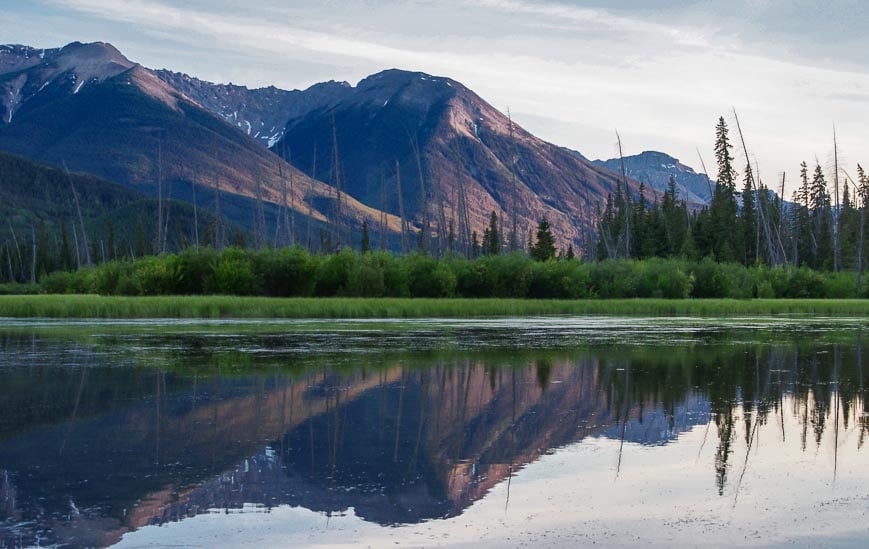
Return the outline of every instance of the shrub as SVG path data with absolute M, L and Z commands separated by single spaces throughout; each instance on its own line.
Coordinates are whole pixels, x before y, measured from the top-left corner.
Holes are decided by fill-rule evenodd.
M 471 261 L 464 259 L 453 259 L 448 264 L 456 280 L 456 290 L 457 294 L 463 297 L 474 298 L 480 298 L 491 297 L 492 293 L 492 287 L 489 272 L 489 263 L 487 258 L 480 258 L 476 260 Z
M 444 262 L 438 261 L 428 256 L 419 255 L 415 254 L 407 258 L 408 265 L 407 270 L 408 289 L 411 297 L 426 297 L 430 298 L 454 296 L 456 286 L 456 277 Z
M 323 297 L 329 297 L 345 294 L 349 280 L 350 274 L 354 267 L 357 259 L 357 255 L 353 250 L 345 248 L 339 253 L 326 256 L 319 269 L 315 284 L 315 295 Z
M 496 297 L 511 297 L 522 298 L 528 295 L 533 275 L 533 261 L 522 253 L 515 252 L 509 254 L 493 256 L 487 260 L 487 279 L 491 288 L 491 296 Z
M 40 285 L 43 293 L 52 294 L 61 294 L 72 293 L 73 280 L 78 274 L 65 271 L 57 271 L 41 278 Z
M 852 272 L 841 272 L 837 273 L 828 273 L 823 277 L 824 281 L 824 297 L 837 299 L 852 298 L 856 298 L 856 275 Z
M 205 288 L 208 293 L 231 295 L 257 295 L 261 293 L 261 286 L 253 271 L 250 261 L 243 250 L 236 248 L 231 248 L 224 251 L 220 256 L 205 284 Z
M 300 296 L 313 296 L 317 277 L 319 262 L 317 256 L 312 256 L 297 245 L 296 247 L 288 249 L 263 251 L 253 255 L 253 270 L 261 282 L 264 295 L 277 297 Z
M 130 279 L 125 282 L 125 289 L 137 288 L 140 295 L 171 295 L 176 293 L 179 286 L 180 276 L 176 266 L 165 258 L 157 257 L 147 257 L 132 263 L 132 273 Z
M 787 287 L 782 297 L 791 298 L 820 298 L 824 296 L 824 281 L 820 274 L 805 267 L 801 267 L 796 269 L 790 269 L 788 283 Z
M 589 269 L 577 261 L 551 261 L 541 263 L 537 262 L 533 264 L 530 283 L 527 293 L 528 297 L 551 299 L 575 299 L 588 297 L 591 279 Z
M 349 274 L 346 291 L 347 295 L 362 297 L 380 297 L 386 295 L 387 289 L 385 274 L 394 260 L 393 256 L 384 252 L 375 252 L 361 255 L 354 264 Z
M 204 293 L 207 281 L 212 276 L 214 265 L 218 262 L 219 254 L 213 248 L 200 248 L 199 250 L 187 248 L 176 256 L 169 256 L 167 260 L 178 274 L 178 282 L 175 291 L 180 294 L 195 295 Z

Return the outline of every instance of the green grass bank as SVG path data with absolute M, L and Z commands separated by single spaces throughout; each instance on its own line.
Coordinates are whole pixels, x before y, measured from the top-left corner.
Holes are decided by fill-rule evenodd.
M 84 295 L 0 295 L 0 318 L 56 318 L 131 319 L 164 318 L 215 319 L 315 319 L 340 319 L 461 318 L 554 315 L 608 315 L 717 317 L 787 315 L 869 317 L 869 300 L 817 299 L 758 299 L 750 300 L 716 299 L 532 300 L 522 299 L 312 298 L 274 298 L 219 296 L 173 296 L 139 297 Z

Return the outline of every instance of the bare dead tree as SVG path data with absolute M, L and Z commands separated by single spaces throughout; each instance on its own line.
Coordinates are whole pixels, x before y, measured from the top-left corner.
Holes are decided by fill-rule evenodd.
M 784 206 L 784 193 L 786 178 L 786 172 L 783 172 L 781 182 L 779 198 L 779 205 L 778 234 L 781 235 L 783 234 Z
M 32 255 L 31 268 L 30 281 L 32 285 L 36 283 L 37 252 L 37 243 L 35 229 L 33 224 L 31 222 Z
M 834 159 L 834 194 L 835 206 L 833 210 L 833 226 L 834 264 L 834 272 L 838 272 L 840 268 L 840 258 L 839 235 L 840 225 L 839 190 L 839 174 L 838 151 L 836 131 L 834 124 L 833 129 Z
M 195 182 L 191 181 L 192 196 L 193 202 L 194 224 L 194 246 L 197 251 L 199 248 L 199 232 L 198 213 L 198 209 L 196 193 L 196 186 Z
M 77 192 L 70 173 L 64 161 L 63 166 L 68 180 L 70 184 L 76 208 L 80 226 L 83 234 L 83 245 L 85 249 L 86 264 L 88 268 L 92 267 L 90 251 L 87 235 L 79 200 Z
M 289 232 L 287 236 L 289 246 L 294 246 L 296 243 L 296 213 L 295 190 L 294 172 L 290 169 L 289 178 L 289 189 L 291 204 L 288 213 L 288 208 L 286 206 L 286 198 L 284 198 L 284 223 L 285 227 L 288 227 Z M 289 221 L 287 218 L 289 214 Z
M 774 236 L 767 218 L 767 213 L 764 208 L 759 207 L 757 210 L 760 221 L 764 229 L 765 238 L 768 252 L 768 259 L 772 265 L 783 265 L 787 262 L 784 247 L 778 234 L 776 243 Z M 759 197 L 760 190 L 751 167 L 750 157 L 735 107 L 733 113 L 742 146 L 747 162 L 747 176 L 752 187 Z
M 314 181 L 316 178 L 317 154 L 317 144 L 314 140 L 311 180 L 309 180 L 308 191 L 308 213 L 306 233 L 306 242 L 305 246 L 308 251 L 311 251 L 311 237 L 313 218 L 313 199 L 314 193 L 313 189 Z
M 165 205 L 164 226 L 162 232 L 162 240 L 160 253 L 162 254 L 166 252 L 167 248 L 171 207 L 171 190 L 172 188 L 171 181 L 167 184 L 166 193 L 166 197 L 164 201 Z
M 714 194 L 710 178 L 709 178 L 707 170 L 702 155 L 699 150 L 699 148 L 696 148 L 698 156 L 708 188 L 711 199 Z
M 428 194 L 425 181 L 420 150 L 416 139 L 409 132 L 406 127 L 405 129 L 407 136 L 412 148 L 416 162 L 418 173 L 420 189 L 420 200 L 421 224 L 422 230 L 420 243 L 423 250 L 429 250 L 430 226 L 429 205 Z
M 386 247 L 386 241 L 387 219 L 386 213 L 387 205 L 387 197 L 385 179 L 384 175 L 381 171 L 380 186 L 380 208 L 379 231 L 379 249 L 384 250 Z
M 618 131 L 616 130 L 617 141 L 622 179 L 622 183 L 624 187 L 625 195 L 626 212 L 625 219 L 625 258 L 630 260 L 631 254 L 631 232 L 630 228 L 631 196 L 630 190 L 628 186 L 626 170 L 623 153 L 622 144 Z
M 509 246 L 511 252 L 518 248 L 517 220 L 518 216 L 517 188 L 516 165 L 516 150 L 513 125 L 509 106 L 507 110 L 508 116 L 509 137 L 510 143 L 511 169 L 511 197 L 512 201 L 511 208 L 511 229 Z
M 77 269 L 80 270 L 81 268 L 81 256 L 80 252 L 78 239 L 77 235 L 77 231 L 75 226 L 73 223 L 72 227 L 73 231 L 73 238 L 76 251 L 76 257 Z
M 445 204 L 446 200 L 444 188 L 444 182 L 442 177 L 432 177 L 432 185 L 434 197 L 437 202 L 438 230 L 438 256 L 443 256 L 447 250 L 448 242 L 448 235 L 449 231 L 446 213 Z
M 255 237 L 256 241 L 255 245 L 257 249 L 261 249 L 265 245 L 266 239 L 266 233 L 264 205 L 261 176 L 258 168 L 255 173 L 256 182 L 255 186 L 256 198 L 256 221 L 255 225 L 256 233 Z
M 458 232 L 459 248 L 463 250 L 466 258 L 471 258 L 473 253 L 472 230 L 468 205 L 468 201 L 463 176 L 461 170 L 461 156 L 458 147 L 458 136 L 452 141 L 452 150 L 454 158 L 455 176 L 458 197 Z
M 11 224 L 11 222 L 7 217 L 7 222 L 9 226 L 13 240 L 17 256 L 19 269 L 21 270 L 20 274 L 23 278 L 24 269 L 20 246 L 14 229 Z
M 281 200 L 279 204 L 278 213 L 275 223 L 275 230 L 273 240 L 273 247 L 277 249 L 279 244 L 279 239 L 287 201 L 287 197 L 286 184 L 281 163 L 279 161 L 278 166 L 279 176 L 281 184 Z
M 157 233 L 156 237 L 155 248 L 158 254 L 162 254 L 163 236 L 163 218 L 164 214 L 163 207 L 163 189 L 162 166 L 162 136 L 158 136 L 158 154 L 157 169 L 158 175 L 157 179 L 158 187 L 158 206 Z
M 400 166 L 397 158 L 395 161 L 395 169 L 398 201 L 401 229 L 401 251 L 402 255 L 407 254 L 407 230 L 405 213 L 403 200 L 400 170 Z
M 12 261 L 11 247 L 8 239 L 5 243 L 6 254 L 7 258 L 8 272 L 8 279 L 10 283 L 14 282 L 15 278 L 13 266 Z
M 862 277 L 864 266 L 863 256 L 864 244 L 866 203 L 867 197 L 862 194 L 860 188 L 856 182 L 852 179 L 848 173 L 843 170 L 846 180 L 850 182 L 854 188 L 854 194 L 861 197 L 860 210 L 860 223 L 859 236 L 857 246 L 857 255 L 856 266 L 857 270 L 856 279 L 856 297 L 860 298 L 862 287 Z M 863 181 L 860 181 L 862 186 Z
M 342 188 L 340 164 L 340 159 L 338 145 L 337 131 L 334 110 L 333 109 L 331 118 L 332 122 L 333 146 L 334 178 L 336 194 L 335 220 L 335 244 L 336 250 L 340 249 L 342 244 L 341 240 L 343 235 L 343 221 L 342 194 Z
M 221 195 L 218 175 L 215 172 L 215 183 L 214 187 L 215 193 L 215 246 L 216 250 L 220 251 L 223 249 L 224 237 L 224 231 L 221 210 L 220 196 Z

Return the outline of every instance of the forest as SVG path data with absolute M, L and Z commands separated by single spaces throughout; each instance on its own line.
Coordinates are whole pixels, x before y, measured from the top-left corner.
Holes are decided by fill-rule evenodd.
M 288 296 L 528 298 L 568 299 L 589 298 L 840 298 L 868 297 L 861 280 L 866 255 L 865 216 L 869 178 L 859 164 L 853 178 L 836 162 L 830 182 L 818 162 L 812 170 L 804 161 L 800 167 L 800 183 L 790 202 L 783 200 L 784 176 L 778 193 L 766 186 L 749 163 L 744 167 L 740 191 L 728 126 L 722 116 L 716 127 L 715 151 L 718 171 L 715 183 L 710 181 L 711 203 L 699 209 L 679 198 L 674 178 L 660 199 L 648 200 L 642 184 L 638 193 L 628 192 L 627 175 L 597 213 L 595 244 L 577 252 L 570 243 L 558 248 L 545 215 L 526 237 L 505 234 L 504 221 L 493 211 L 482 235 L 473 232 L 469 245 L 459 245 L 453 230 L 429 234 L 423 229 L 402 234 L 402 248 L 414 251 L 395 255 L 381 229 L 373 239 L 367 222 L 362 223 L 355 243 L 351 232 L 344 241 L 354 245 L 339 247 L 329 226 L 309 227 L 303 244 L 291 233 L 288 213 L 280 208 L 268 228 L 261 210 L 256 215 L 255 234 L 222 221 L 219 193 L 208 207 L 192 205 L 162 198 L 153 201 L 134 191 L 119 191 L 106 182 L 84 180 L 58 170 L 37 172 L 14 157 L 2 158 L 7 174 L 40 179 L 47 190 L 42 197 L 10 196 L 5 206 L 8 210 L 18 200 L 52 221 L 26 225 L 27 216 L 9 214 L 8 235 L 0 245 L 2 293 L 94 293 L 106 295 L 149 295 L 210 294 Z M 404 243 L 414 236 L 414 246 Z

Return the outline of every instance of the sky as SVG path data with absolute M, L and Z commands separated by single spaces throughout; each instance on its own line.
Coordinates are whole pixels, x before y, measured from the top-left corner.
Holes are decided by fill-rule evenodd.
M 168 68 L 215 82 L 296 89 L 329 79 L 356 83 L 365 76 L 391 67 L 419 71 L 458 80 L 503 112 L 509 108 L 516 123 L 545 140 L 578 150 L 591 159 L 617 157 L 616 130 L 620 134 L 626 156 L 651 149 L 666 152 L 701 171 L 701 155 L 708 170 L 714 171 L 714 127 L 721 115 L 734 131 L 737 111 L 751 161 L 767 185 L 777 189 L 785 172 L 788 194 L 796 185 L 800 161 L 817 162 L 832 172 L 834 126 L 838 137 L 840 164 L 853 177 L 857 162 L 869 164 L 869 32 L 869 3 L 864 0 L 609 0 L 403 0 L 30 0 L 23 2 L 0 1 L 0 42 L 56 48 L 74 40 L 111 42 L 130 59 L 152 68 Z M 736 166 L 745 167 L 746 157 L 740 148 L 736 155 Z

